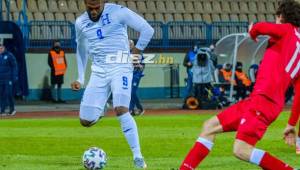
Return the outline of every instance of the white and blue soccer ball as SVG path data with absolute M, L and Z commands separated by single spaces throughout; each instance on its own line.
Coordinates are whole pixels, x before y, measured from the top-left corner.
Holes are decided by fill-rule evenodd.
M 101 149 L 96 147 L 91 147 L 93 148 L 90 148 L 84 152 L 82 160 L 83 162 L 84 167 L 88 170 L 103 170 L 106 165 L 107 161 L 107 157 L 105 152 Z

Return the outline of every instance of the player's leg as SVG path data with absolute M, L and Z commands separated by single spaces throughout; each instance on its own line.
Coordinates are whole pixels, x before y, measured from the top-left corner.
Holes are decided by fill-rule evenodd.
M 243 106 L 243 102 L 240 102 L 230 107 L 216 116 L 215 116 L 204 123 L 203 126 L 202 132 L 201 132 L 199 137 L 193 147 L 188 154 L 184 160 L 180 167 L 180 170 L 192 170 L 196 168 L 207 155 L 208 155 L 212 148 L 214 144 L 214 140 L 216 135 L 223 132 L 235 131 L 238 127 L 240 120 Z
M 62 84 L 60 83 L 58 84 L 57 85 L 57 98 L 58 102 L 62 102 L 63 101 L 61 96 L 62 94 L 61 95 L 62 91 Z
M 13 85 L 12 81 L 9 81 L 9 84 L 8 82 L 6 90 L 7 94 L 7 99 L 9 107 L 9 115 L 13 115 L 12 116 L 16 114 L 14 100 L 13 89 Z
M 88 84 L 84 92 L 84 93 L 80 106 L 80 121 L 81 125 L 85 127 L 89 127 L 95 124 L 100 118 L 104 116 L 105 105 L 108 99 L 110 92 L 110 87 L 105 77 L 101 77 L 98 75 L 94 73 L 92 73 Z
M 268 127 L 276 118 L 280 112 L 280 111 L 275 104 L 260 96 L 251 98 L 253 102 L 249 102 L 249 110 L 243 114 L 240 124 L 238 129 L 233 151 L 235 156 L 240 159 L 257 165 L 266 170 L 293 170 L 293 168 L 288 165 L 275 157 L 264 151 L 259 149 L 255 148 L 256 143 L 262 138 Z M 266 111 L 275 116 L 266 118 Z
M 132 87 L 132 91 L 134 92 L 132 96 L 134 99 L 136 107 L 139 110 L 134 114 L 137 115 L 142 115 L 144 113 L 144 109 L 140 102 L 139 98 L 137 94 L 137 92 L 141 78 L 142 77 L 134 77 L 132 83 L 133 81 Z M 133 100 L 132 98 L 131 100 Z
M 136 87 L 134 85 L 134 79 L 133 77 L 132 83 L 131 98 L 129 107 L 129 111 L 132 115 L 136 114 L 134 112 L 134 109 L 136 105 Z
M 192 79 L 193 76 L 191 71 L 189 70 L 188 69 L 187 74 L 188 78 L 187 76 L 187 82 L 185 96 L 184 97 L 186 98 L 190 96 L 192 92 L 193 88 L 193 84 Z
M 180 170 L 194 170 L 207 155 L 208 155 L 212 148 L 216 133 L 217 134 L 223 132 L 222 127 L 217 117 L 215 115 L 214 117 L 206 121 L 203 126 L 203 129 L 200 135 L 194 145 L 185 158 L 180 167 Z
M 300 154 L 300 123 L 299 125 L 298 136 L 296 142 L 296 154 Z
M 51 98 L 52 102 L 57 102 L 56 92 L 55 88 L 55 84 L 51 84 L 50 91 L 51 89 Z
M 235 156 L 240 159 L 257 165 L 261 167 L 262 169 L 267 170 L 294 170 L 294 168 L 293 168 L 287 164 L 273 156 L 267 152 L 266 151 L 255 148 L 255 146 L 246 142 L 242 140 L 236 139 L 234 146 L 234 151 L 233 151 Z
M 113 106 L 116 113 L 118 117 L 124 135 L 132 151 L 136 167 L 141 168 L 146 168 L 146 165 L 143 158 L 141 151 L 138 132 L 137 125 L 134 119 L 130 113 L 128 108 L 130 103 L 131 95 L 132 73 L 133 72 L 122 70 L 112 76 L 111 87 L 113 95 Z

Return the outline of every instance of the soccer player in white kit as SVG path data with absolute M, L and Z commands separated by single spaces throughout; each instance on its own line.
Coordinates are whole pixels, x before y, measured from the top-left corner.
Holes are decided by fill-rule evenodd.
M 114 110 L 120 122 L 122 130 L 133 153 L 135 167 L 144 169 L 147 167 L 141 152 L 137 127 L 136 122 L 130 114 L 128 109 L 131 95 L 131 86 L 133 71 L 133 67 L 132 62 L 125 62 L 124 58 L 128 58 L 130 54 L 127 30 L 127 25 L 141 34 L 135 47 L 132 51 L 133 54 L 139 54 L 146 48 L 154 33 L 153 29 L 142 17 L 125 7 L 115 4 L 107 3 L 103 0 L 85 0 L 86 11 L 76 19 L 75 27 L 76 31 L 78 75 L 79 79 L 71 84 L 72 90 L 79 90 L 84 83 L 84 76 L 87 63 L 88 57 L 91 59 L 92 63 L 91 69 L 92 71 L 89 82 L 85 90 L 80 106 L 80 123 L 85 127 L 89 127 L 96 123 L 100 118 L 104 116 L 104 108 L 110 94 L 112 93 Z

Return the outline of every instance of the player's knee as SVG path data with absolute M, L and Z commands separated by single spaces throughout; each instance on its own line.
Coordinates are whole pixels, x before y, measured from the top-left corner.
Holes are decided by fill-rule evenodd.
M 130 111 L 129 110 L 127 107 L 121 106 L 117 106 L 119 107 L 115 107 L 115 109 L 114 109 L 118 117 L 119 116 L 120 116 Z
M 204 137 L 209 138 L 213 140 L 214 136 L 218 133 L 224 132 L 223 131 L 223 130 L 222 126 L 219 121 L 219 120 L 216 116 L 204 122 L 202 132 L 200 135 L 202 137 Z
M 233 151 L 234 156 L 238 158 L 239 159 L 243 160 L 248 161 L 250 157 L 248 151 L 247 153 L 247 149 L 240 145 L 236 144 L 234 144 Z
M 214 125 L 212 121 L 210 120 L 208 120 L 204 122 L 203 126 L 202 135 L 207 136 L 205 135 L 210 135 L 214 134 L 213 128 L 214 130 Z
M 98 107 L 93 107 L 81 105 L 80 108 L 80 124 L 85 127 L 90 127 L 94 125 L 99 119 L 104 116 L 103 109 L 97 108 Z

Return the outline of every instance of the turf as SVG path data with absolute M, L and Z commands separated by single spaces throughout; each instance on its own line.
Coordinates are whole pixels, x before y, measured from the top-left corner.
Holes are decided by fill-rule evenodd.
M 102 120 L 92 128 L 84 128 L 80 126 L 76 118 L 40 119 L 26 119 L 0 120 L 0 170 L 83 170 L 81 163 L 81 158 L 83 151 L 92 146 L 97 146 L 103 148 L 109 157 L 108 164 L 105 170 L 130 170 L 134 169 L 130 150 L 120 129 L 118 120 L 113 117 L 109 117 Z M 200 131 L 202 123 L 212 115 L 162 115 L 157 116 L 144 116 L 136 118 L 139 128 L 142 149 L 148 165 L 148 170 L 170 170 L 173 168 L 177 168 L 192 145 Z M 206 160 L 201 164 L 200 169 L 211 170 L 259 170 L 256 166 L 248 164 L 238 160 L 232 156 L 232 146 L 234 133 L 229 133 L 218 136 L 216 141 L 215 148 Z M 287 121 L 288 113 L 283 113 L 271 127 L 265 136 L 263 141 L 258 144 L 259 147 L 265 149 L 278 156 L 289 164 L 300 166 L 300 157 L 295 155 L 294 148 L 287 147 L 282 140 L 282 133 Z

